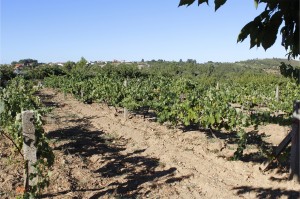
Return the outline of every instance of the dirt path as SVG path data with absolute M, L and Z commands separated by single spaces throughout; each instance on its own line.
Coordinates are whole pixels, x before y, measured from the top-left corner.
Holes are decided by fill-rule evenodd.
M 135 116 L 125 121 L 121 111 L 117 112 L 105 105 L 95 104 L 90 105 L 81 103 L 69 96 L 64 99 L 63 95 L 52 90 L 44 89 L 41 94 L 43 100 L 47 105 L 56 107 L 46 119 L 45 129 L 53 144 L 56 157 L 55 165 L 51 175 L 51 185 L 42 197 L 47 198 L 180 198 L 297 198 L 300 190 L 300 186 L 286 179 L 288 174 L 281 170 L 272 170 L 267 173 L 263 173 L 259 170 L 260 164 L 253 161 L 228 161 L 226 157 L 234 152 L 234 145 L 228 144 L 224 150 L 220 151 L 220 141 L 209 137 L 209 132 L 192 131 L 184 132 L 179 129 L 171 129 L 139 116 Z M 229 140 L 225 136 L 224 141 Z

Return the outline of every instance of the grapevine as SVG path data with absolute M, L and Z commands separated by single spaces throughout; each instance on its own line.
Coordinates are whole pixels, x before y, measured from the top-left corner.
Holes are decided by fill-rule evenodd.
M 24 196 L 25 198 L 30 196 L 35 197 L 39 195 L 40 191 L 48 185 L 49 181 L 47 169 L 53 165 L 54 161 L 54 155 L 50 147 L 47 139 L 44 133 L 43 127 L 42 116 L 49 110 L 42 108 L 40 100 L 37 96 L 35 96 L 36 89 L 33 89 L 33 85 L 22 78 L 18 77 L 13 79 L 12 79 L 6 87 L 0 89 L 0 132 L 12 142 L 19 154 L 23 156 L 21 151 L 23 142 L 22 128 L 21 119 L 21 115 L 22 111 L 27 110 L 33 110 L 35 115 L 34 119 L 37 153 L 38 162 L 34 166 L 36 169 L 36 173 L 33 173 L 31 177 L 38 177 L 38 181 L 37 185 L 29 188 L 26 192 Z

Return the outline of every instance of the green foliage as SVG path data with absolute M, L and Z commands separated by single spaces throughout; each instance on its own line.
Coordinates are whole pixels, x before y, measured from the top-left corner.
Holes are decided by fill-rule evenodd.
M 286 50 L 290 50 L 289 51 L 288 55 L 294 58 L 296 58 L 299 54 L 299 0 L 289 0 L 285 1 L 279 0 L 254 0 L 256 9 L 260 3 L 261 4 L 265 5 L 265 10 L 252 21 L 245 25 L 238 36 L 237 42 L 243 42 L 250 35 L 250 48 L 255 46 L 259 47 L 262 46 L 265 50 L 271 47 L 275 42 L 277 38 L 277 34 L 280 27 L 281 27 L 280 33 L 282 34 L 282 44 Z M 223 5 L 226 3 L 226 0 L 215 0 L 215 10 L 219 9 Z M 195 2 L 195 0 L 180 0 L 179 6 L 185 5 L 189 6 Z M 198 0 L 198 5 L 199 5 L 205 2 L 208 4 L 208 0 Z M 283 26 L 281 24 L 284 22 Z
M 18 61 L 15 61 L 11 62 L 11 66 L 15 66 L 17 64 L 22 64 L 23 66 L 27 66 L 31 68 L 38 67 L 36 66 L 40 65 L 37 60 L 28 58 L 29 59 L 22 59 Z
M 73 72 L 84 73 L 84 72 L 88 67 L 88 62 L 83 56 L 80 61 L 78 61 L 74 67 L 72 69 Z
M 64 66 L 65 70 L 67 71 L 71 71 L 71 69 L 77 64 L 75 62 L 69 61 L 65 63 Z
M 0 133 L 4 135 L 12 141 L 18 152 L 22 155 L 21 148 L 22 150 L 23 139 L 21 119 L 21 115 L 22 111 L 27 110 L 33 110 L 35 115 L 34 120 L 35 131 L 36 139 L 37 155 L 38 161 L 35 166 L 36 172 L 31 177 L 35 176 L 39 176 L 39 181 L 36 187 L 32 187 L 28 190 L 26 194 L 32 194 L 36 196 L 48 183 L 48 176 L 47 169 L 53 165 L 54 161 L 54 155 L 49 145 L 44 133 L 42 126 L 43 125 L 41 117 L 46 113 L 47 109 L 41 108 L 41 104 L 39 98 L 33 95 L 36 91 L 31 83 L 26 81 L 21 76 L 10 81 L 6 88 L 0 88 Z
M 51 66 L 47 65 L 41 65 L 41 66 L 31 69 L 24 69 L 23 71 L 24 75 L 23 75 L 25 79 L 30 80 L 41 80 L 45 78 L 53 75 L 57 76 L 61 75 L 65 75 L 67 71 L 65 71 L 63 67 L 56 65 Z
M 11 79 L 13 79 L 16 75 L 12 72 L 14 71 L 13 67 L 12 67 L 8 65 L 1 65 L 0 68 L 0 87 L 3 87 L 5 83 Z
M 215 5 L 215 11 L 217 11 L 220 7 L 226 3 L 226 0 L 216 0 L 214 1 Z
M 194 0 L 180 0 L 179 6 L 187 5 L 188 6 L 194 3 L 196 1 Z M 208 0 L 198 0 L 198 5 L 199 5 L 205 2 L 208 4 Z
M 136 64 L 120 64 L 116 65 L 110 64 L 106 64 L 102 69 L 101 71 L 105 71 L 103 72 L 106 73 L 110 75 L 114 75 L 125 78 L 131 78 L 143 76 L 143 75 Z
M 256 127 L 261 124 L 270 123 L 274 123 L 287 124 L 291 122 L 290 117 L 292 113 L 292 100 L 300 98 L 299 87 L 295 82 L 281 76 L 277 75 L 268 74 L 263 71 L 259 73 L 247 66 L 236 66 L 232 64 L 221 64 L 212 62 L 202 65 L 187 63 L 161 62 L 149 62 L 151 67 L 139 70 L 133 65 L 108 65 L 100 69 L 91 76 L 85 74 L 70 73 L 66 76 L 52 76 L 44 80 L 46 85 L 60 90 L 65 93 L 71 93 L 79 100 L 86 103 L 97 102 L 103 102 L 116 107 L 125 107 L 132 111 L 140 112 L 140 110 L 152 110 L 155 114 L 159 123 L 170 122 L 174 125 L 187 127 L 191 125 L 218 130 L 225 130 L 233 132 L 238 132 L 237 137 L 238 148 L 233 158 L 236 159 L 241 157 L 247 142 L 247 134 L 246 129 L 250 126 Z M 280 87 L 280 101 L 275 100 L 275 89 L 278 84 Z M 285 115 L 277 117 L 279 111 L 284 112 Z M 125 78 L 127 82 L 127 86 L 123 86 Z M 238 108 L 234 106 L 238 104 Z
M 238 137 L 239 137 L 237 150 L 235 151 L 233 156 L 232 159 L 233 160 L 238 160 L 242 157 L 244 149 L 246 149 L 247 139 L 247 135 L 246 133 L 243 129 L 241 130 L 237 133 Z
M 293 66 L 289 64 L 285 64 L 284 62 L 281 62 L 280 69 L 281 74 L 286 77 L 294 78 L 299 84 L 300 82 L 300 68 L 293 67 Z

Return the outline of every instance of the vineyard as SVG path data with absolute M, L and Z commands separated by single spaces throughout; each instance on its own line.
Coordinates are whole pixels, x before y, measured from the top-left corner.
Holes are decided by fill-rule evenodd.
M 84 73 L 76 71 L 67 76 L 53 76 L 45 79 L 46 86 L 58 89 L 65 94 L 70 93 L 77 99 L 85 103 L 94 103 L 92 102 L 104 103 L 116 107 L 125 107 L 131 111 L 147 115 L 150 110 L 154 113 L 160 123 L 170 122 L 172 125 L 185 127 L 194 126 L 201 128 L 216 130 L 236 131 L 239 137 L 239 147 L 232 159 L 239 159 L 242 155 L 243 150 L 247 141 L 247 135 L 246 128 L 252 126 L 256 127 L 262 124 L 273 123 L 289 125 L 291 122 L 290 117 L 293 111 L 293 100 L 300 98 L 300 86 L 294 81 L 287 79 L 269 75 L 248 74 L 222 81 L 214 82 L 202 79 L 198 80 L 196 79 L 192 80 L 180 77 L 179 78 L 147 75 L 138 74 L 134 71 L 126 71 L 126 67 L 123 76 L 117 73 L 100 72 L 92 76 L 84 75 Z M 276 88 L 280 86 L 280 98 L 276 96 Z
M 215 139 L 219 137 L 233 135 L 230 145 L 224 144 L 215 150 L 221 151 L 225 148 L 233 148 L 232 153 L 226 156 L 226 164 L 234 164 L 234 160 L 242 160 L 250 154 L 244 152 L 253 146 L 253 137 L 260 138 L 256 143 L 256 150 L 260 151 L 260 158 L 266 160 L 272 158 L 273 143 L 266 143 L 257 133 L 259 128 L 268 125 L 275 125 L 288 127 L 292 125 L 293 101 L 300 98 L 300 86 L 297 79 L 299 70 L 281 66 L 281 75 L 279 68 L 271 68 L 278 73 L 267 73 L 263 67 L 256 66 L 252 68 L 243 63 L 239 63 L 234 66 L 228 64 L 212 63 L 202 66 L 192 63 L 181 64 L 177 63 L 152 62 L 141 68 L 134 64 L 130 65 L 122 64 L 118 65 L 108 64 L 104 66 L 90 66 L 82 60 L 71 67 L 62 68 L 46 66 L 42 68 L 32 69 L 21 77 L 15 77 L 6 71 L 2 73 L 2 79 L 0 93 L 0 129 L 2 137 L 11 141 L 13 149 L 22 157 L 22 145 L 23 141 L 20 114 L 25 110 L 33 110 L 35 117 L 34 124 L 36 128 L 38 158 L 37 171 L 34 175 L 42 179 L 38 185 L 29 189 L 30 195 L 24 195 L 25 198 L 42 194 L 51 179 L 47 172 L 55 163 L 51 133 L 45 133 L 43 120 L 48 117 L 52 108 L 45 106 L 45 91 L 41 91 L 41 87 L 51 88 L 53 97 L 61 95 L 57 100 L 64 105 L 72 97 L 76 99 L 78 104 L 82 103 L 86 106 L 100 107 L 105 106 L 118 118 L 126 123 L 137 120 L 131 117 L 141 117 L 143 121 L 154 122 L 155 129 L 162 125 L 170 130 L 167 137 L 171 136 L 173 130 L 180 129 L 184 132 L 194 131 L 207 132 Z M 139 192 L 131 190 L 138 195 L 132 195 L 127 191 L 119 192 L 125 196 L 139 196 Z M 285 151 L 281 164 L 285 165 L 288 161 Z M 186 138 L 189 135 L 179 135 L 175 133 L 177 139 Z M 130 115 L 120 115 L 125 109 L 129 111 Z M 181 147 L 177 140 L 172 141 Z M 294 196 L 295 192 L 291 191 L 289 195 Z M 204 196 L 218 196 L 209 194 Z M 207 167 L 212 166 L 206 163 Z

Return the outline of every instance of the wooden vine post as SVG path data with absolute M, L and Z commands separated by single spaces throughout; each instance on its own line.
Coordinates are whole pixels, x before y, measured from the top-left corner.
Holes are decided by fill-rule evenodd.
M 23 142 L 24 162 L 24 187 L 26 191 L 28 191 L 30 187 L 34 186 L 37 182 L 37 178 L 30 179 L 30 174 L 31 174 L 35 173 L 35 169 L 33 165 L 37 162 L 37 149 L 35 146 L 36 138 L 35 134 L 34 117 L 34 112 L 32 111 L 23 111 L 22 114 L 22 126 Z
M 291 152 L 290 161 L 291 175 L 291 179 L 299 183 L 300 183 L 300 101 L 298 100 L 294 102 L 294 107 L 293 118 L 292 129 L 290 133 L 286 136 L 278 146 L 274 152 L 274 158 L 277 158 L 280 154 L 289 144 L 291 141 Z M 270 162 L 266 164 L 262 170 L 265 171 L 269 168 L 271 162 Z
M 82 87 L 80 91 L 81 100 L 82 98 L 83 100 L 84 95 L 84 91 Z
M 291 143 L 292 141 L 291 152 L 291 173 L 293 180 L 298 181 L 300 184 L 300 102 L 299 100 L 294 103 L 293 123 L 292 126 L 292 138 Z

